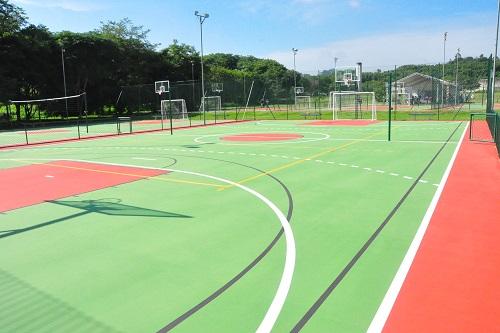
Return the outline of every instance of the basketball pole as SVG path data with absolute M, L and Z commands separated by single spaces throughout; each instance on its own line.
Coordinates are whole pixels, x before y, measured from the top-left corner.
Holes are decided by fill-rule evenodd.
M 294 48 L 292 48 L 294 62 L 294 105 L 296 106 L 297 85 L 296 78 L 296 55 L 298 51 L 298 49 Z

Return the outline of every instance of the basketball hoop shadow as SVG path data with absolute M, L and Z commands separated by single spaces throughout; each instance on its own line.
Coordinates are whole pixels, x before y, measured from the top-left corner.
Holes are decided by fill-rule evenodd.
M 75 218 L 94 213 L 102 214 L 112 216 L 126 216 L 164 218 L 181 218 L 185 219 L 192 218 L 192 216 L 144 208 L 130 205 L 122 204 L 120 199 L 101 199 L 99 200 L 67 201 L 47 201 L 47 202 L 63 206 L 70 207 L 82 210 L 81 212 L 28 227 L 24 228 L 9 230 L 4 230 L 0 231 L 0 239 L 5 238 L 52 225 L 70 220 Z

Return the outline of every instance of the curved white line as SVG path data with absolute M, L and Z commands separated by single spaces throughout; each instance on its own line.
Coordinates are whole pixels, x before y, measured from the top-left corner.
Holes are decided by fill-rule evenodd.
M 296 143 L 294 144 L 320 141 L 330 139 L 330 135 L 324 133 L 308 132 L 297 132 L 300 133 L 317 135 L 321 135 L 324 137 L 316 138 L 304 138 L 296 140 L 291 141 L 275 142 L 257 142 L 253 141 L 248 144 L 242 143 L 236 144 L 220 143 L 226 145 L 239 145 L 239 146 L 260 144 L 264 145 L 271 144 L 289 144 Z M 214 142 L 209 142 L 203 141 L 203 138 L 209 137 L 220 136 L 238 135 L 243 133 L 240 132 L 236 133 L 225 133 L 205 135 L 200 136 L 194 139 L 195 142 L 201 144 L 212 143 Z M 283 133 L 285 132 L 274 131 L 268 133 Z M 253 133 L 244 133 L 247 134 L 255 134 Z
M 245 186 L 223 178 L 195 172 L 166 168 L 159 168 L 106 162 L 86 160 L 63 159 L 70 161 L 102 164 L 128 167 L 132 167 L 175 172 L 203 177 L 218 181 L 237 187 L 251 194 L 259 199 L 267 205 L 275 214 L 278 218 L 283 228 L 286 242 L 286 252 L 284 268 L 278 288 L 274 298 L 256 332 L 261 333 L 267 333 L 271 331 L 282 309 L 291 285 L 295 265 L 296 255 L 296 251 L 295 242 L 292 229 L 286 217 L 274 203 L 258 192 Z

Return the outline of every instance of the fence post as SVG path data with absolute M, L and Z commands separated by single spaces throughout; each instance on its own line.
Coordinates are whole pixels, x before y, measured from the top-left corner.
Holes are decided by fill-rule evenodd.
M 24 123 L 25 137 L 27 146 L 29 143 L 28 138 L 28 134 L 27 130 L 26 123 Z
M 388 115 L 388 141 L 391 141 L 391 131 L 392 113 L 392 73 L 390 73 L 389 76 L 389 86 L 388 84 L 389 91 L 389 95 L 388 97 L 389 101 L 388 108 L 389 106 Z

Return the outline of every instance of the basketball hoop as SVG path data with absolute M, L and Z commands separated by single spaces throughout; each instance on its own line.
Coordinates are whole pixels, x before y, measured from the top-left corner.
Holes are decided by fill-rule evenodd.
M 168 80 L 166 81 L 156 81 L 155 84 L 155 93 L 159 94 L 160 96 L 164 93 L 166 93 L 170 91 L 170 84 Z

